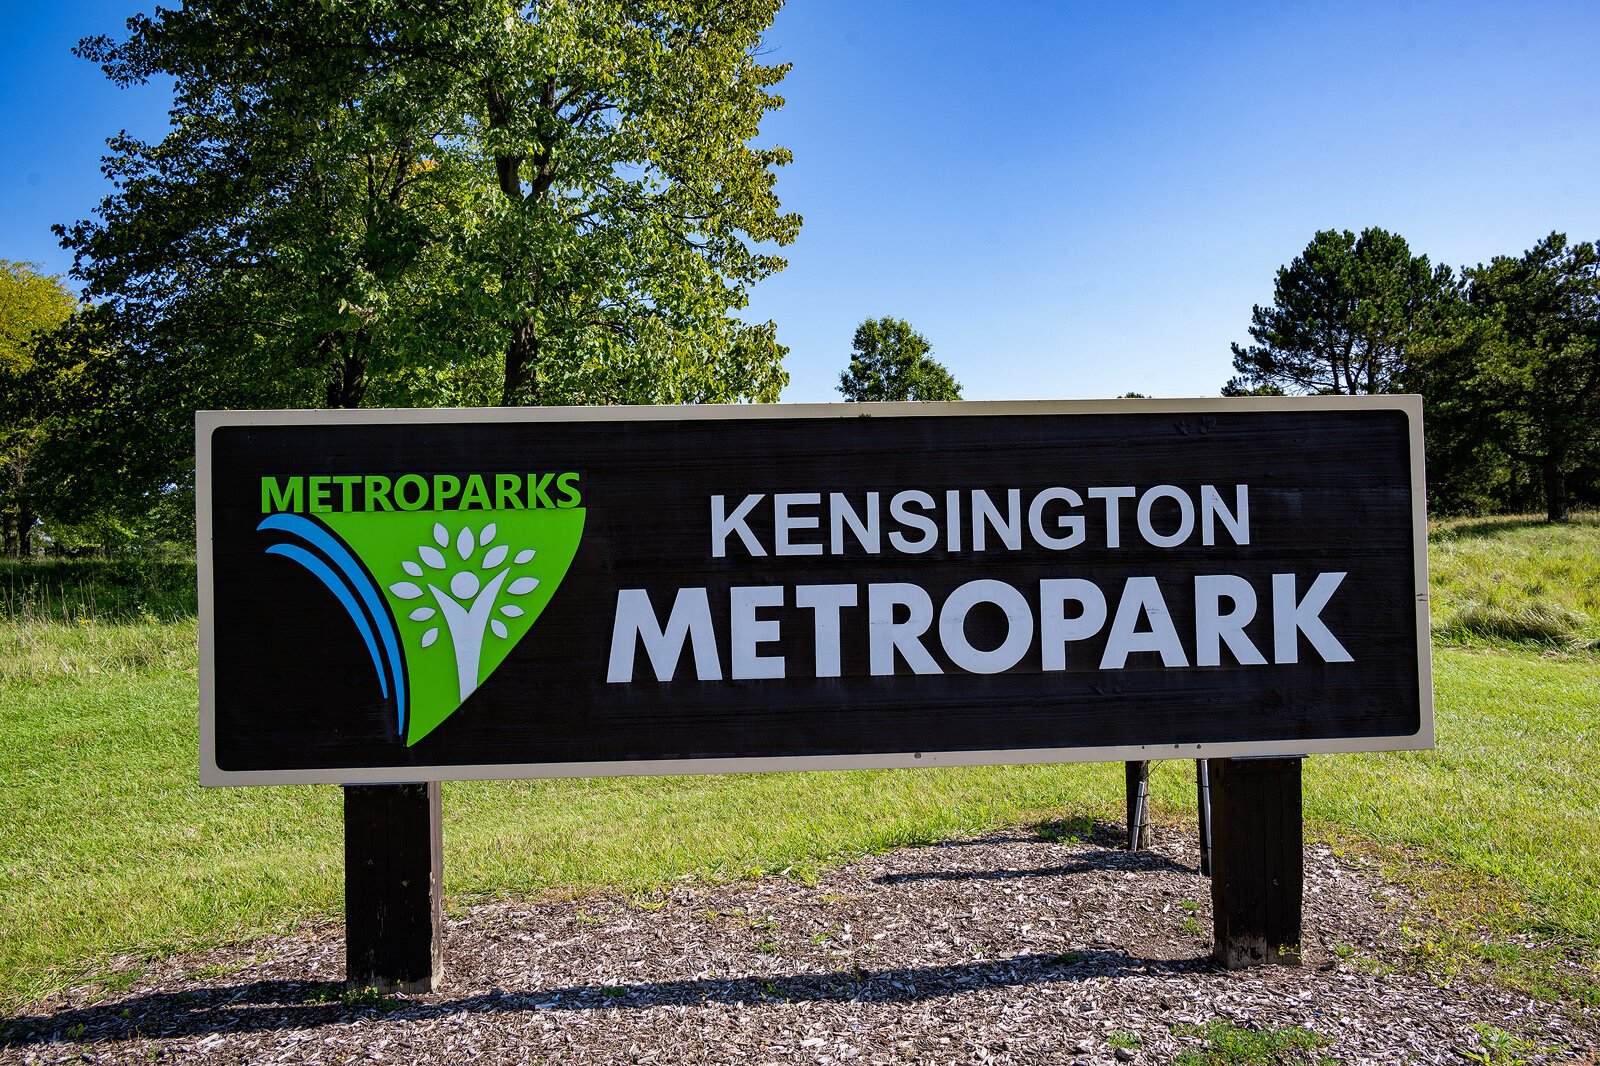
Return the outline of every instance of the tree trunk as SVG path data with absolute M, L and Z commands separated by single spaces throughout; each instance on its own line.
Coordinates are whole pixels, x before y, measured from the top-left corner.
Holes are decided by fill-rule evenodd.
M 7 509 L 0 513 L 0 552 L 7 556 L 20 556 L 14 533 L 15 525 L 15 519 L 11 510 Z
M 497 182 L 502 194 L 516 205 L 541 204 L 546 200 L 556 176 L 553 134 L 541 133 L 534 135 L 536 148 L 532 158 L 533 172 L 528 185 L 524 183 L 524 165 L 531 161 L 523 153 L 508 153 L 495 156 Z M 513 326 L 506 348 L 501 401 L 504 406 L 539 405 L 538 377 L 540 340 L 532 315 Z M 485 85 L 490 129 L 509 128 L 514 118 L 515 104 L 507 93 L 493 82 Z M 559 82 L 555 74 L 547 75 L 541 90 L 538 106 L 552 119 L 560 120 L 556 93 Z M 536 263 L 524 267 L 528 277 L 516 279 L 537 294 L 540 282 L 540 270 Z M 511 283 L 513 266 L 507 266 L 502 279 Z
M 25 558 L 31 556 L 31 534 L 32 528 L 37 521 L 37 516 L 24 507 L 19 510 L 17 518 L 16 539 L 18 550 L 18 557 Z
M 1568 516 L 1569 506 L 1564 474 L 1558 461 L 1553 457 L 1546 456 L 1541 465 L 1541 469 L 1547 508 L 1547 522 L 1564 522 Z
M 359 339 L 336 333 L 322 336 L 318 341 L 317 350 L 328 362 L 325 407 L 331 409 L 352 409 L 360 407 L 364 395 L 366 362 L 364 357 L 356 348 Z
M 502 406 L 538 405 L 536 377 L 539 354 L 539 339 L 535 325 L 531 319 L 514 327 L 506 352 L 502 394 Z

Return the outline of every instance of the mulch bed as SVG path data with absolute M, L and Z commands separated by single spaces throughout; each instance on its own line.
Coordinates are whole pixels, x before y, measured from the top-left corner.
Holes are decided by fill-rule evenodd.
M 1261 1032 L 1310 1030 L 1322 1045 L 1258 1061 L 1377 1063 L 1593 1061 L 1600 1023 L 1593 1011 L 1535 1001 L 1467 973 L 1443 979 L 1409 964 L 1400 925 L 1428 922 L 1403 889 L 1384 882 L 1373 864 L 1316 845 L 1307 849 L 1303 965 L 1224 973 L 1210 965 L 1210 883 L 1197 874 L 1193 842 L 1180 831 L 1158 829 L 1153 852 L 1128 855 L 1104 826 L 1084 841 L 1045 839 L 1023 829 L 870 857 L 829 871 L 813 886 L 778 877 L 716 886 L 687 882 L 650 897 L 498 902 L 472 906 L 447 922 L 445 984 L 434 994 L 383 1000 L 344 991 L 342 930 L 332 925 L 146 966 L 131 988 L 108 994 L 101 985 L 68 991 L 9 1019 L 0 1041 L 3 1062 L 410 1063 L 1162 1063 L 1208 1047 L 1218 1022 Z

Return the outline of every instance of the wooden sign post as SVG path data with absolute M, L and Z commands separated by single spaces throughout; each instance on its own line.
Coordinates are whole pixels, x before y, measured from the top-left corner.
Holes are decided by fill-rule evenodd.
M 442 975 L 442 814 L 439 782 L 409 784 L 344 786 L 346 953 L 347 983 L 356 988 L 374 987 L 383 994 L 436 991 Z
M 197 517 L 201 604 L 201 782 L 210 785 L 321 783 L 346 785 L 350 980 L 385 987 L 424 987 L 438 981 L 439 799 L 438 780 L 1104 761 L 1126 762 L 1133 845 L 1146 833 L 1148 763 L 1431 747 L 1432 743 L 1420 402 L 1412 396 L 1216 400 L 387 411 L 201 413 L 197 419 Z M 1298 817 L 1261 764 L 1214 762 L 1219 950 L 1230 960 L 1282 961 L 1298 937 L 1285 910 L 1246 905 L 1268 876 L 1290 891 L 1284 848 L 1298 848 Z
M 1214 961 L 1227 969 L 1239 969 L 1261 964 L 1300 965 L 1303 852 L 1301 808 L 1301 760 L 1297 758 L 1212 760 L 1211 799 L 1215 819 L 1211 877 L 1214 929 Z

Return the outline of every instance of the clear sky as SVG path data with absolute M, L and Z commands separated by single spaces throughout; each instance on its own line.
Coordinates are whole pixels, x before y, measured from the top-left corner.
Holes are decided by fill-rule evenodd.
M 795 151 L 778 184 L 781 200 L 806 218 L 786 271 L 757 287 L 750 315 L 775 320 L 790 351 L 788 401 L 831 400 L 858 321 L 886 314 L 910 320 L 974 399 L 1214 395 L 1230 374 L 1229 341 L 1245 341 L 1251 305 L 1270 301 L 1274 270 L 1297 255 L 1317 229 L 1379 226 L 1402 234 L 1416 252 L 1457 267 L 1524 250 L 1553 229 L 1587 241 L 1600 238 L 1600 3 L 1283 3 L 1243 4 L 790 0 L 769 36 L 770 58 L 795 65 L 761 139 Z M 107 188 L 97 168 L 105 137 L 122 128 L 155 137 L 165 125 L 167 99 L 158 86 L 119 91 L 69 49 L 84 34 L 116 33 L 140 0 L 88 0 L 68 5 L 23 0 L 0 47 L 0 258 L 38 262 L 54 272 L 71 266 L 47 227 L 88 215 Z

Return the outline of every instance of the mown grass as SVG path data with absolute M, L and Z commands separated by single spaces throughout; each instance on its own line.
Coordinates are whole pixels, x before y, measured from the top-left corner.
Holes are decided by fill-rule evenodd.
M 1513 650 L 1436 647 L 1434 659 L 1437 747 L 1433 751 L 1314 757 L 1305 761 L 1303 801 L 1308 835 L 1379 857 L 1391 878 L 1410 884 L 1437 920 L 1435 928 L 1410 930 L 1407 943 L 1390 945 L 1436 972 L 1483 968 L 1508 985 L 1543 999 L 1600 1006 L 1600 778 L 1592 772 L 1600 755 L 1596 702 L 1600 697 L 1600 657 Z M 1152 809 L 1157 820 L 1192 822 L 1195 814 L 1193 771 L 1181 763 L 1162 763 L 1152 774 Z M 1574 974 L 1568 964 L 1574 956 L 1588 961 L 1589 974 Z
M 57 661 L 42 658 L 43 675 L 0 677 L 0 728 L 10 744 L 0 777 L 8 801 L 0 815 L 0 999 L 14 1005 L 85 971 L 81 962 L 117 953 L 160 956 L 178 949 L 236 938 L 339 912 L 342 904 L 341 798 L 336 786 L 202 789 L 196 783 L 195 661 L 191 642 L 184 658 L 121 671 L 118 648 L 142 646 L 144 638 L 111 626 L 59 627 L 55 635 L 76 649 Z M 446 784 L 446 892 L 454 899 L 595 889 L 640 892 L 684 876 L 721 880 L 774 871 L 804 878 L 831 860 L 1080 810 L 1113 817 L 1121 767 L 1100 766 L 455 783 Z
M 340 794 L 333 786 L 201 790 L 196 783 L 195 622 L 178 604 L 170 621 L 143 621 L 107 603 L 173 603 L 181 588 L 116 601 L 83 570 L 54 570 L 57 590 L 84 578 L 51 621 L 43 611 L 0 618 L 0 789 L 0 1010 L 104 969 L 110 955 L 158 956 L 339 914 L 342 903 Z M 1461 604 L 1489 588 L 1517 586 L 1528 604 L 1555 604 L 1586 620 L 1595 617 L 1591 537 L 1600 526 L 1589 518 L 1554 532 L 1513 521 L 1438 526 L 1433 535 L 1436 640 L 1435 671 L 1439 748 L 1430 752 L 1318 757 L 1307 762 L 1305 805 L 1312 834 L 1380 850 L 1444 912 L 1490 913 L 1498 932 L 1526 932 L 1600 952 L 1600 779 L 1591 771 L 1600 759 L 1600 658 L 1582 636 L 1589 621 L 1571 621 L 1567 637 L 1490 648 L 1494 635 L 1440 630 Z M 458 783 L 446 785 L 446 891 L 455 904 L 485 896 L 594 891 L 645 892 L 682 877 L 713 880 L 776 872 L 806 878 L 834 860 L 998 826 L 1061 819 L 1120 821 L 1122 772 L 1115 764 L 708 777 Z M 1193 818 L 1192 764 L 1161 763 L 1153 777 L 1155 814 L 1166 819 Z M 1483 953 L 1532 972 L 1541 964 L 1507 945 L 1483 944 Z M 1556 998 L 1593 996 L 1593 989 L 1539 988 L 1535 974 L 1529 990 Z M 0 569 L 14 589 L 30 579 Z M 73 614 L 75 602 L 110 614 Z
M 0 815 L 0 996 L 15 1005 L 82 971 L 81 961 L 116 953 L 160 955 L 338 913 L 341 906 L 340 796 L 336 787 L 201 789 L 195 782 L 194 653 L 126 666 L 125 650 L 160 641 L 100 626 L 61 629 L 71 653 L 40 661 L 44 675 L 0 678 L 0 725 L 9 746 L 0 781 L 8 800 Z M 644 891 L 679 878 L 718 879 L 773 872 L 806 878 L 829 861 L 1002 825 L 1065 817 L 1119 819 L 1121 768 L 1097 765 L 704 777 L 457 783 L 446 785 L 446 890 L 453 899 L 590 890 Z M 1442 649 L 1437 660 L 1439 750 L 1421 753 L 1325 757 L 1307 762 L 1306 811 L 1312 826 L 1447 864 L 1464 875 L 1501 885 L 1523 926 L 1599 946 L 1600 786 L 1589 770 L 1600 756 L 1591 700 L 1600 687 L 1600 661 L 1584 655 L 1545 659 L 1535 653 Z M 1153 776 L 1156 813 L 1175 820 L 1193 809 L 1192 771 L 1187 763 L 1164 763 Z M 192 626 L 170 626 L 167 641 L 192 640 Z
M 1600 778 L 1592 769 L 1600 760 L 1600 738 L 1595 701 L 1600 695 L 1600 660 L 1587 656 L 1546 657 L 1530 652 L 1442 648 L 1434 651 L 1437 747 L 1432 751 L 1320 756 L 1305 761 L 1303 811 L 1313 827 L 1449 866 L 1458 875 L 1512 887 L 1529 928 L 1570 935 L 1600 947 Z M 1151 774 L 1155 815 L 1176 820 L 1194 818 L 1194 776 L 1191 762 L 1158 763 Z

